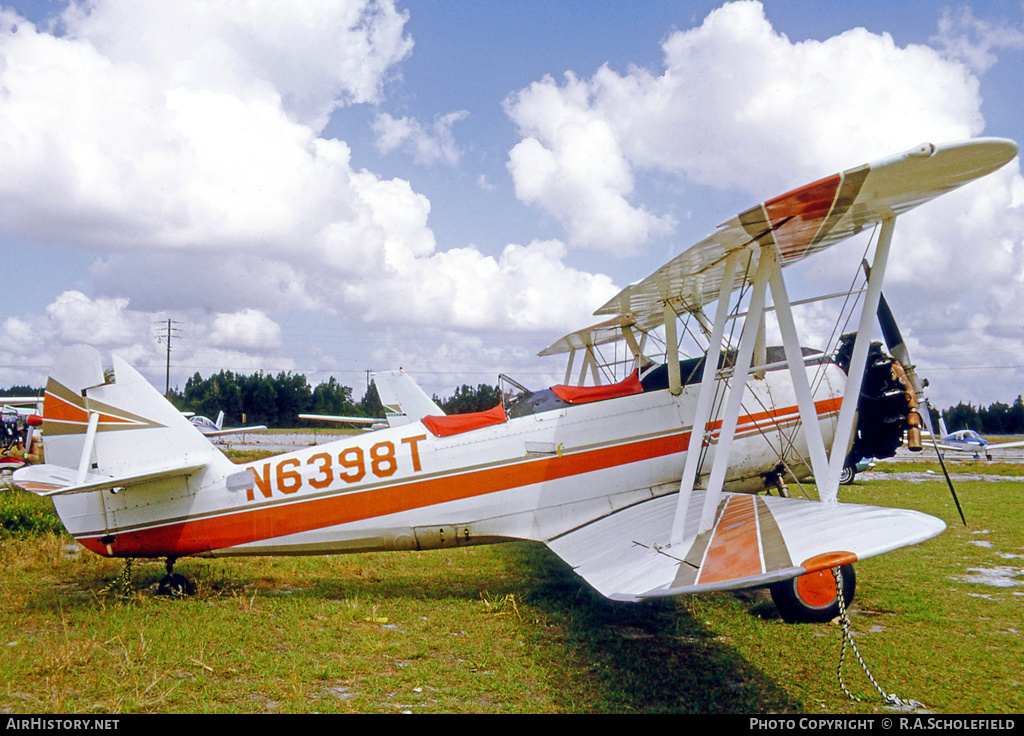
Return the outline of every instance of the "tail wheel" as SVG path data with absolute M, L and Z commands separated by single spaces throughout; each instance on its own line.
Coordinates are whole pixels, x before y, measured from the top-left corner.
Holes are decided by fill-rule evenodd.
M 826 569 L 773 584 L 770 588 L 772 598 L 782 618 L 789 623 L 824 623 L 830 621 L 840 615 L 840 606 L 835 578 L 832 569 Z M 844 607 L 848 608 L 852 603 L 855 593 L 856 582 L 853 564 L 847 564 L 839 568 Z
M 195 591 L 195 587 L 191 581 L 182 575 L 176 574 L 170 574 L 161 579 L 158 588 L 158 594 L 176 597 L 184 597 L 194 595 Z
M 195 594 L 195 587 L 191 581 L 182 575 L 174 573 L 173 568 L 176 558 L 168 558 L 166 561 L 166 570 L 167 574 L 160 581 L 158 587 L 158 594 L 176 597 L 181 597 L 190 596 Z

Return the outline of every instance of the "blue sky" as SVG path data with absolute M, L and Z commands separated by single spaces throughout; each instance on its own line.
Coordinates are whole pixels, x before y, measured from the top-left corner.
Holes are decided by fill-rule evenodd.
M 5 4 L 0 24 L 0 141 L 6 181 L 0 181 L 0 235 L 7 275 L 0 317 L 0 384 L 40 383 L 60 346 L 81 340 L 124 355 L 162 388 L 164 355 L 155 337 L 160 320 L 174 319 L 179 329 L 172 358 L 172 385 L 195 372 L 298 370 L 317 383 L 332 374 L 361 392 L 366 369 L 407 368 L 430 391 L 446 396 L 460 383 L 493 383 L 502 370 L 535 386 L 562 379 L 562 366 L 536 360 L 535 353 L 565 331 L 590 323 L 592 311 L 627 282 L 643 277 L 740 209 L 820 177 L 920 144 L 984 135 L 1024 140 L 1019 104 L 1024 65 L 1024 13 L 1020 3 L 718 2 L 296 2 L 270 8 L 262 4 L 106 0 L 77 4 L 39 0 Z M 1010 402 L 1024 391 L 1024 320 L 1018 316 L 1024 284 L 1024 186 L 1017 161 L 991 178 L 900 221 L 887 291 L 936 404 Z M 856 244 L 793 275 L 797 291 L 846 285 L 864 247 Z M 828 332 L 824 313 L 802 316 L 809 343 Z

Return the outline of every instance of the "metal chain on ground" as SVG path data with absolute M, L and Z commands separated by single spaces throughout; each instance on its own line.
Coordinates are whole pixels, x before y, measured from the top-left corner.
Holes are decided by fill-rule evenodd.
M 846 686 L 843 676 L 843 670 L 847 645 L 852 649 L 868 678 L 877 691 L 888 704 L 905 709 L 917 709 L 924 708 L 923 704 L 917 701 L 903 699 L 895 694 L 886 694 L 881 688 L 870 672 L 852 637 L 850 621 L 847 614 L 843 592 L 841 568 L 831 568 L 835 579 L 840 614 L 839 618 L 843 633 L 843 640 L 837 672 L 839 683 L 842 690 L 851 700 L 862 703 L 862 699 L 852 694 Z
M 114 592 L 118 597 L 125 598 L 130 597 L 132 588 L 131 581 L 131 574 L 133 559 L 127 558 L 123 569 L 119 576 L 113 580 L 99 591 L 100 595 L 110 592 Z

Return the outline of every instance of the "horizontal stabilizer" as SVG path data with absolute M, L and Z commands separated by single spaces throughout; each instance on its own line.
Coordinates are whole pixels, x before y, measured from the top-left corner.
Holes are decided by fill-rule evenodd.
M 850 504 L 842 504 L 740 494 L 723 494 L 713 529 L 697 535 L 698 514 L 694 514 L 682 543 L 671 547 L 669 543 L 678 495 L 671 494 L 625 508 L 547 542 L 548 546 L 601 594 L 615 600 L 635 601 L 643 598 L 754 587 L 858 560 L 921 542 L 940 534 L 946 528 L 943 521 L 915 511 Z M 704 491 L 694 491 L 691 503 L 698 509 L 703 503 Z
M 114 477 L 92 473 L 86 475 L 82 482 L 78 482 L 78 472 L 72 469 L 54 465 L 32 465 L 22 468 L 14 473 L 13 482 L 18 487 L 44 497 L 101 490 L 125 489 L 159 480 L 184 476 L 197 472 L 205 467 L 205 463 L 180 465 L 149 470 L 143 473 Z

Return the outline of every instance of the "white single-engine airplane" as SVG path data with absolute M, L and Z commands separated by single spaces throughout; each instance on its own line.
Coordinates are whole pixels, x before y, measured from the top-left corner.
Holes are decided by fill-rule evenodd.
M 189 422 L 195 427 L 204 435 L 208 437 L 217 437 L 240 433 L 266 431 L 269 428 L 265 425 L 260 425 L 246 426 L 224 429 L 223 424 L 225 414 L 221 410 L 216 421 L 210 420 L 208 417 L 196 415 L 188 417 Z
M 16 484 L 50 498 L 74 538 L 97 554 L 128 558 L 165 558 L 172 583 L 174 560 L 186 556 L 330 554 L 376 550 L 418 550 L 524 539 L 542 541 L 602 595 L 621 602 L 715 590 L 768 586 L 787 620 L 830 620 L 853 591 L 853 562 L 935 537 L 946 523 L 916 511 L 838 503 L 839 480 L 853 439 L 899 445 L 905 427 L 918 425 L 915 388 L 892 359 L 871 350 L 870 336 L 897 216 L 1005 165 L 1018 151 L 1011 140 L 983 139 L 942 146 L 927 144 L 895 157 L 836 174 L 746 210 L 647 278 L 628 287 L 596 312 L 606 321 L 565 336 L 541 354 L 569 353 L 568 378 L 576 353 L 584 355 L 577 384 L 511 392 L 491 411 L 455 417 L 406 411 L 408 423 L 242 465 L 234 465 L 122 359 L 113 356 L 114 381 L 105 380 L 99 352 L 87 346 L 70 347 L 48 378 L 44 413 L 48 464 L 16 471 Z M 847 340 L 836 358 L 800 347 L 782 269 L 873 225 L 880 225 L 856 335 Z M 756 494 L 814 475 L 821 501 Z M 612 343 L 623 349 L 622 381 L 602 384 L 600 351 Z M 706 356 L 681 361 L 677 318 L 706 342 Z M 783 346 L 764 345 L 763 316 L 773 309 Z M 742 317 L 742 331 L 735 347 L 724 338 Z M 734 297 L 745 300 L 745 314 L 731 314 Z M 664 335 L 656 361 L 646 345 Z
M 1024 447 L 1024 441 L 991 442 L 974 430 L 966 429 L 958 430 L 951 433 L 947 431 L 944 420 L 940 417 L 940 437 L 936 444 L 939 451 L 943 450 L 972 453 L 975 458 L 980 457 L 981 451 L 985 453 L 986 459 L 993 460 L 991 450 L 1000 450 Z
M 421 417 L 431 415 L 444 415 L 445 413 L 415 382 L 403 369 L 394 371 L 376 372 L 372 374 L 373 382 L 378 394 L 378 398 L 385 409 L 386 415 L 385 419 L 351 416 L 308 414 L 300 414 L 299 418 L 303 419 L 342 423 L 369 424 L 368 430 L 375 430 L 403 425 Z

